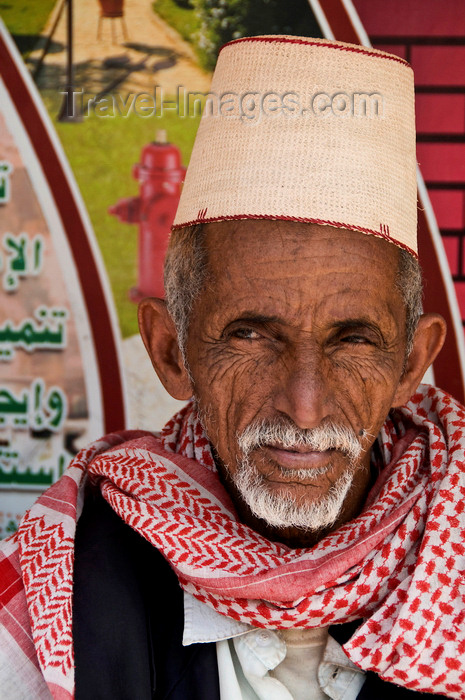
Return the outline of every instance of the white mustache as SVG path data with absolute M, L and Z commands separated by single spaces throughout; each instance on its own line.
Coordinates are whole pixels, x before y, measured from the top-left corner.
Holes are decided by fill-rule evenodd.
M 286 421 L 282 419 L 273 420 L 262 419 L 253 422 L 246 427 L 244 431 L 237 436 L 238 444 L 243 454 L 247 456 L 255 449 L 267 445 L 279 447 L 290 450 L 301 447 L 306 447 L 314 451 L 338 450 L 344 453 L 354 462 L 359 458 L 363 448 L 354 431 L 347 426 L 330 423 L 310 429 L 301 429 L 290 421 Z

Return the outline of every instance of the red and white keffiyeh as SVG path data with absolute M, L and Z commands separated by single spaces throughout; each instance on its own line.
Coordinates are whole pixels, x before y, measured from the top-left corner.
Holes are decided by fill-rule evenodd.
M 271 542 L 238 521 L 231 502 L 219 480 L 208 443 L 191 404 L 168 423 L 160 436 L 137 431 L 112 434 L 81 451 L 60 481 L 47 490 L 24 517 L 16 535 L 2 543 L 0 555 L 2 644 L 7 661 L 24 687 L 36 688 L 31 697 L 46 697 L 39 668 L 56 700 L 73 697 L 72 596 L 74 532 L 86 473 L 99 483 L 103 496 L 124 521 L 160 549 L 177 574 L 183 588 L 220 613 L 261 628 L 314 627 L 363 618 L 364 623 L 344 648 L 347 654 L 361 668 L 374 671 L 386 680 L 413 689 L 465 700 L 465 410 L 446 393 L 423 384 L 407 405 L 388 418 L 378 439 L 385 464 L 360 516 L 332 533 L 311 549 L 293 549 Z

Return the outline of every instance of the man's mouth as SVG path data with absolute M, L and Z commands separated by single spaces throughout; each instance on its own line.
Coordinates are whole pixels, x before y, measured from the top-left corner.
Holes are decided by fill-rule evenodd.
M 304 445 L 297 445 L 290 447 L 286 447 L 276 444 L 271 445 L 264 445 L 262 449 L 266 452 L 273 461 L 278 463 L 282 467 L 290 469 L 295 468 L 308 468 L 309 470 L 326 466 L 336 451 L 332 449 L 321 451 L 312 449 Z

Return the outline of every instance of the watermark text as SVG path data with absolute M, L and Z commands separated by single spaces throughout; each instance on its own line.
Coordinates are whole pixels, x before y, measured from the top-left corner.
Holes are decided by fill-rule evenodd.
M 257 123 L 264 117 L 273 118 L 280 116 L 290 117 L 343 118 L 347 117 L 377 119 L 384 118 L 385 107 L 383 95 L 377 92 L 352 91 L 348 92 L 341 90 L 331 92 L 317 91 L 304 95 L 293 91 L 281 92 L 270 91 L 264 92 L 250 90 L 241 94 L 231 91 L 226 91 L 221 94 L 189 91 L 183 86 L 178 86 L 175 95 L 167 94 L 161 86 L 155 86 L 153 92 L 128 93 L 124 95 L 118 92 L 92 96 L 77 88 L 72 92 L 73 100 L 72 110 L 76 111 L 84 117 L 94 115 L 100 118 L 128 117 L 134 114 L 141 118 L 163 117 L 169 113 L 181 118 L 192 118 L 200 116 L 236 118 L 246 122 Z

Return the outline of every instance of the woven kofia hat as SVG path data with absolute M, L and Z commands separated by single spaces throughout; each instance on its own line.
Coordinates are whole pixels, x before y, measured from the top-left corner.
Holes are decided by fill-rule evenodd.
M 416 254 L 416 171 L 413 74 L 408 64 L 398 57 L 376 50 L 343 43 L 287 36 L 261 36 L 232 41 L 221 50 L 197 135 L 173 228 L 199 223 L 248 218 L 280 219 L 324 224 L 380 236 Z

